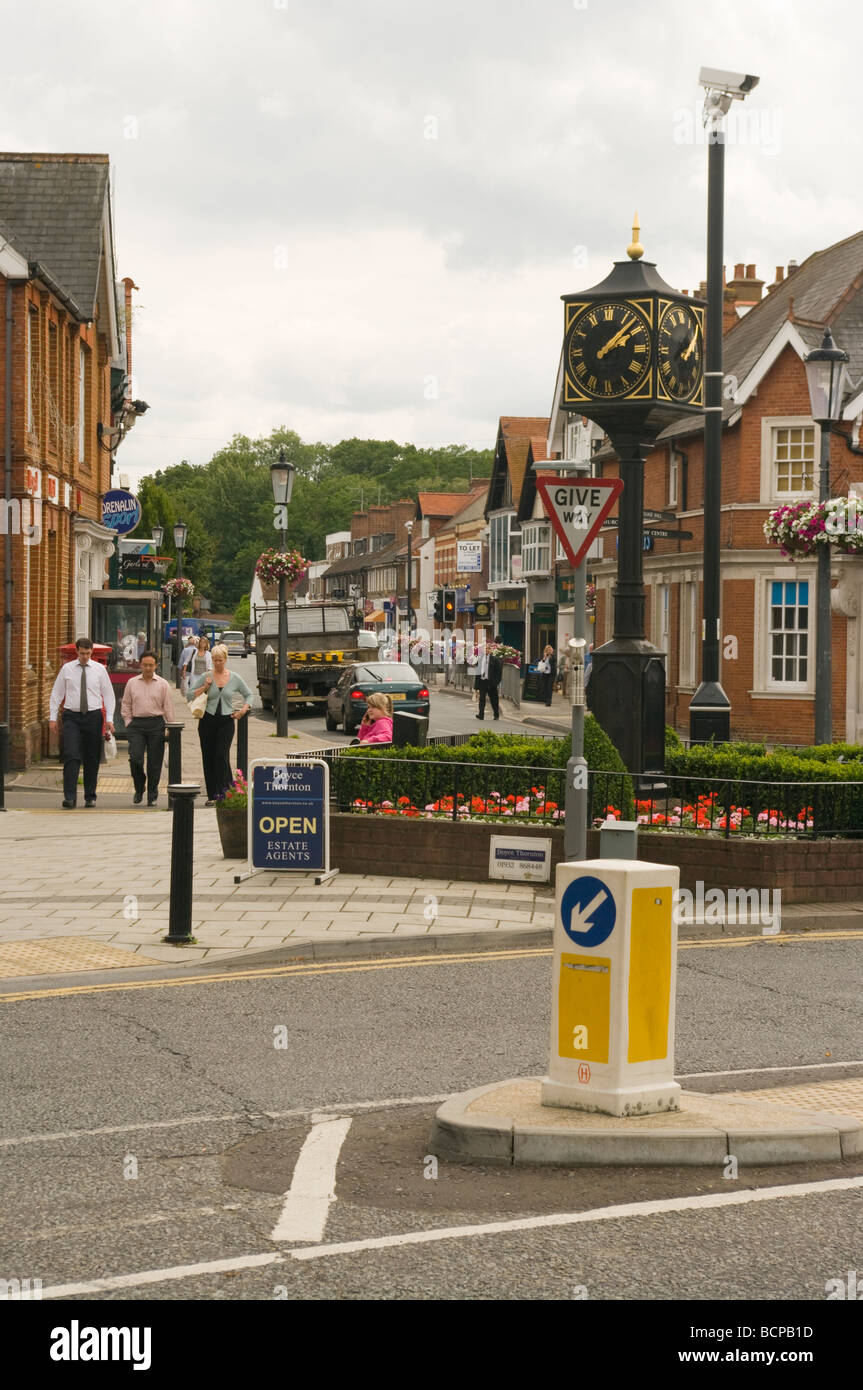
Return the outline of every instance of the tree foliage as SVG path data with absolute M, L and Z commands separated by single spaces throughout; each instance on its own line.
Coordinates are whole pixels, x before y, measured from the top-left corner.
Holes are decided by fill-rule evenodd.
M 237 434 L 202 467 L 183 461 L 142 480 L 138 494 L 142 504 L 141 535 L 155 522 L 165 527 L 164 554 L 173 553 L 171 529 L 179 518 L 189 525 L 183 570 L 218 611 L 231 611 L 250 588 L 255 563 L 260 552 L 279 540 L 273 526 L 273 500 L 269 469 L 282 449 L 297 469 L 289 512 L 288 541 L 310 560 L 323 559 L 325 534 L 349 529 L 352 512 L 361 508 L 417 496 L 418 491 L 468 492 L 471 479 L 491 476 L 492 451 L 469 450 L 457 444 L 428 450 L 389 441 L 349 439 L 334 445 L 304 443 L 295 432 L 283 427 L 260 439 Z

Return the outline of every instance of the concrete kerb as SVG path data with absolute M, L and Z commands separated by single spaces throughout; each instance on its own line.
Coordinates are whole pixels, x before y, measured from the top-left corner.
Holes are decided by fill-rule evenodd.
M 803 1111 L 779 1104 L 768 1104 L 728 1097 L 724 1107 L 722 1093 L 683 1092 L 681 1099 L 717 1112 L 718 1124 L 673 1125 L 675 1116 L 667 1113 L 620 1122 L 594 1114 L 544 1106 L 557 1124 L 532 1124 L 519 1119 L 511 1100 L 501 1100 L 501 1114 L 471 1108 L 498 1092 L 536 1082 L 537 1094 L 541 1078 L 519 1078 L 483 1086 L 455 1096 L 443 1103 L 436 1113 L 429 1140 L 430 1151 L 444 1161 L 519 1165 L 600 1166 L 718 1166 L 732 1156 L 739 1163 L 758 1165 L 840 1161 L 863 1153 L 863 1125 L 849 1116 Z M 752 1129 L 745 1126 L 747 1111 L 752 1117 Z M 728 1108 L 727 1122 L 723 1121 L 722 1108 Z

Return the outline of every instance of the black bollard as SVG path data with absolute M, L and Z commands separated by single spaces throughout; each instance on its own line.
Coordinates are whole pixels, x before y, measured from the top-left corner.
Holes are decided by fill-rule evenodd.
M 162 941 L 171 944 L 197 944 L 191 933 L 194 829 L 194 802 L 200 791 L 200 784 L 169 783 L 168 792 L 173 811 L 169 913 L 169 931 Z
M 237 720 L 237 768 L 242 772 L 244 779 L 248 779 L 248 713 Z
M 8 743 L 8 727 L 6 723 L 0 724 L 0 812 L 5 812 L 5 778 L 7 765 Z

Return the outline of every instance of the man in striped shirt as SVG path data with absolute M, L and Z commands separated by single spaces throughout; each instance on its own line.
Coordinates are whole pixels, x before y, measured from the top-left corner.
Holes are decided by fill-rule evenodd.
M 125 687 L 121 708 L 128 735 L 130 767 L 135 788 L 133 800 L 136 805 L 141 804 L 146 786 L 148 807 L 154 805 L 158 799 L 158 789 L 163 763 L 166 724 L 173 721 L 175 713 L 171 688 L 166 680 L 156 674 L 157 657 L 153 651 L 145 650 L 140 657 L 142 675 L 131 678 Z M 146 779 L 144 768 L 146 754 Z

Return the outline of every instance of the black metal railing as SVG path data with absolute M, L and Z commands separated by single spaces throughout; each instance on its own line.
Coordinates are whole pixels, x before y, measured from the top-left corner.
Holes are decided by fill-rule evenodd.
M 639 789 L 629 774 L 594 770 L 588 773 L 588 826 L 598 827 L 606 818 L 636 819 L 643 832 L 690 832 L 720 835 L 727 839 L 739 836 L 800 838 L 863 837 L 863 783 L 834 781 L 811 783 L 656 776 L 652 789 Z M 558 824 L 564 821 L 566 768 L 533 768 L 523 765 L 366 756 L 344 757 L 345 747 L 337 747 L 303 755 L 324 758 L 330 766 L 332 809 L 351 812 Z M 462 741 L 466 736 L 447 736 Z
M 863 835 L 863 783 L 850 781 L 792 782 L 656 775 L 657 786 L 650 790 L 636 791 L 636 818 L 644 830 L 702 831 L 730 838 L 737 836 L 780 836 L 797 838 L 856 837 Z M 590 772 L 592 809 L 600 806 L 603 813 L 618 814 L 626 792 L 624 773 Z

